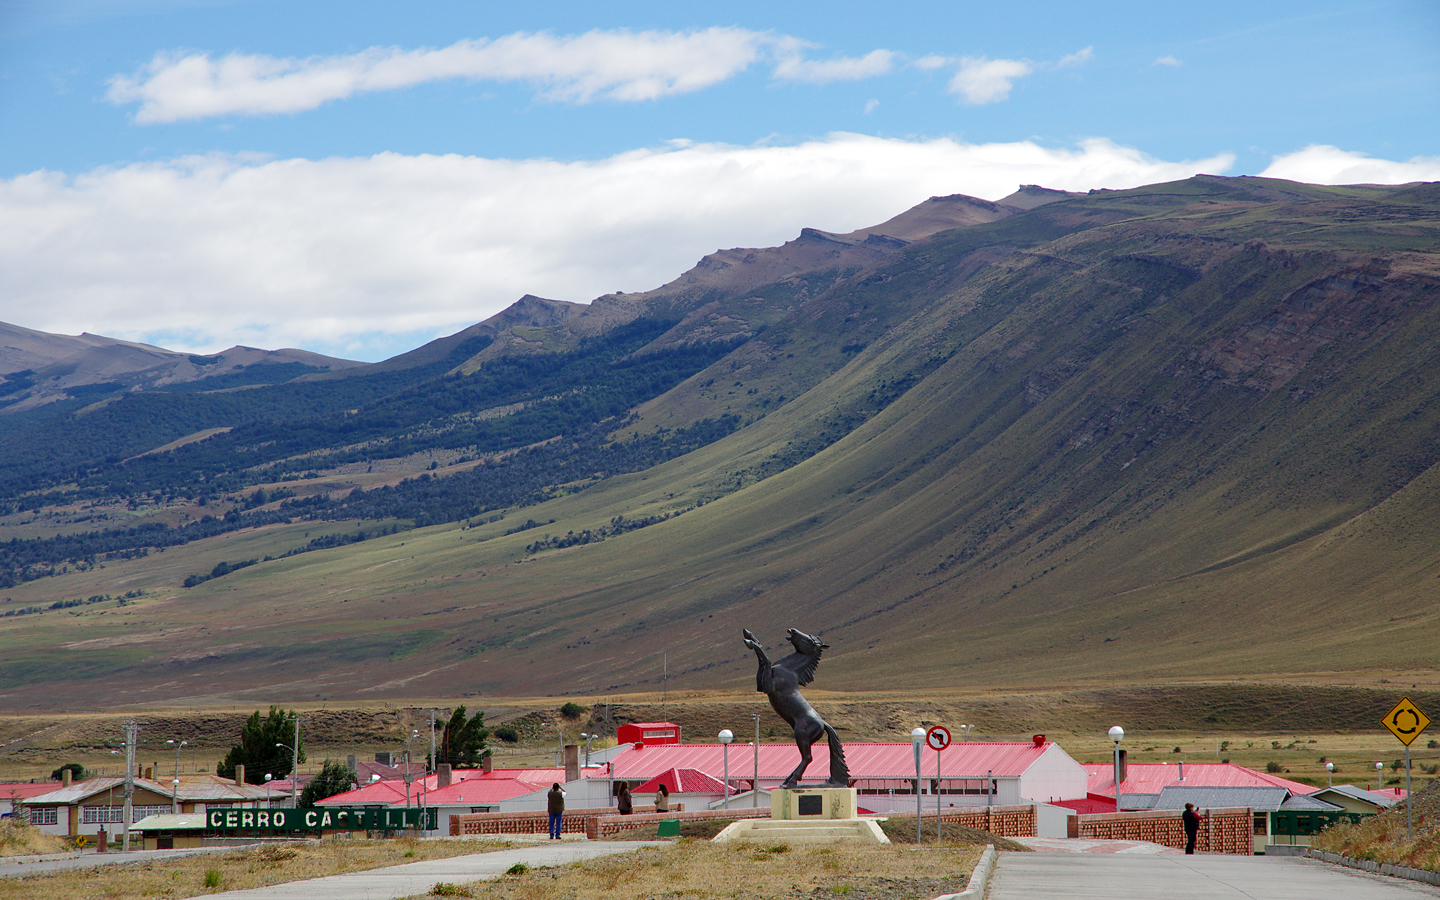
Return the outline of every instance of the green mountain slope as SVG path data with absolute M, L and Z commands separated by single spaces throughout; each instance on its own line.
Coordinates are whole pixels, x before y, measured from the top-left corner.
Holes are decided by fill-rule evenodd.
M 459 693 L 609 692 L 658 687 L 662 652 L 676 686 L 744 686 L 750 670 L 736 636 L 743 625 L 774 642 L 789 625 L 825 635 L 827 688 L 1263 677 L 1309 678 L 1374 670 L 1433 670 L 1440 615 L 1436 605 L 1440 355 L 1440 194 L 1434 186 L 1326 188 L 1263 180 L 1203 177 L 1130 191 L 1091 193 L 933 235 L 814 285 L 746 289 L 746 299 L 773 297 L 772 320 L 747 341 L 611 424 L 622 439 L 658 439 L 729 415 L 744 427 L 659 464 L 597 479 L 555 469 L 550 499 L 484 517 L 258 563 L 184 590 L 179 580 L 220 563 L 275 555 L 348 526 L 293 520 L 16 586 L 11 604 L 143 587 L 139 602 L 0 619 L 0 703 L 17 706 L 61 685 L 78 696 L 146 698 L 428 696 Z

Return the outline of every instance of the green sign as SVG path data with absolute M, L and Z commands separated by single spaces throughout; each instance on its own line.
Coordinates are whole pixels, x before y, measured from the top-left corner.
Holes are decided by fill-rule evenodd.
M 206 825 L 209 830 L 263 830 L 289 832 L 301 832 L 331 830 L 398 830 L 418 827 L 424 830 L 436 830 L 438 826 L 438 812 L 435 808 L 331 807 L 292 809 L 212 809 L 207 812 Z

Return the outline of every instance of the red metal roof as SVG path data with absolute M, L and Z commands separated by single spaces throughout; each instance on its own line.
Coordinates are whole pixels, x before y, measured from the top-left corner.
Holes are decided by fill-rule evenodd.
M 988 772 L 997 777 L 1019 777 L 1053 744 L 1036 745 L 1032 742 L 963 742 L 951 744 L 941 755 L 941 777 L 985 777 Z M 719 778 L 723 771 L 724 745 L 714 744 L 647 745 L 626 751 L 613 759 L 615 778 L 648 779 L 671 769 L 694 769 Z M 908 743 L 847 743 L 844 748 L 852 779 L 913 779 L 915 769 L 912 745 Z M 793 743 L 759 745 L 760 780 L 782 780 L 799 764 L 799 752 Z M 733 779 L 749 780 L 754 768 L 753 744 L 730 744 L 730 773 Z M 828 748 L 822 744 L 813 749 L 814 758 L 804 777 L 805 781 L 822 781 L 828 774 Z M 927 748 L 922 749 L 922 774 L 933 778 L 937 753 Z
M 725 794 L 725 789 L 722 781 L 696 769 L 672 768 L 657 775 L 634 789 L 631 793 L 657 793 L 659 785 L 663 783 L 672 795 L 678 793 Z
M 1185 763 L 1184 768 L 1185 780 L 1183 784 L 1190 787 L 1283 787 L 1295 794 L 1307 795 L 1320 788 L 1304 784 L 1230 763 Z M 1180 784 L 1179 766 L 1166 763 L 1127 763 L 1127 776 L 1121 787 L 1121 793 L 1158 794 L 1163 787 Z M 1114 798 L 1113 763 L 1082 763 L 1088 774 L 1087 791 L 1092 794 Z
M 1101 796 L 1093 794 L 1087 794 L 1086 798 L 1071 800 L 1049 800 L 1050 805 L 1064 807 L 1081 814 L 1102 813 L 1112 813 L 1116 811 L 1116 803 L 1114 798 Z
M 43 781 L 41 782 L 0 782 L 0 800 L 8 800 L 12 799 L 20 800 L 54 791 L 63 786 L 60 781 Z
M 453 783 L 444 789 L 431 789 L 421 797 L 414 798 L 413 803 L 422 799 L 427 806 L 477 805 L 496 803 L 515 797 L 536 792 L 537 786 L 515 779 L 502 779 L 482 778 Z
M 318 801 L 316 805 L 323 806 L 339 805 L 343 806 L 390 805 L 397 801 L 403 805 L 405 798 L 405 783 L 388 780 L 381 780 L 359 788 Z M 412 783 L 412 798 L 415 787 Z

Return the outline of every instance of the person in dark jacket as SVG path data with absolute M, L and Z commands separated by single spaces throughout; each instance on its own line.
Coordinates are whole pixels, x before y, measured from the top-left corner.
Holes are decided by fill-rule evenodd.
M 633 810 L 633 803 L 629 788 L 627 783 L 622 782 L 619 787 L 618 800 L 618 810 L 621 815 L 630 815 Z
M 562 823 L 565 804 L 565 795 L 559 783 L 553 783 L 552 788 L 547 795 L 547 807 L 549 815 L 549 825 L 550 839 L 559 840 L 561 836 Z
M 1201 817 L 1195 809 L 1193 804 L 1186 802 L 1182 817 L 1182 821 L 1187 840 L 1185 854 L 1194 855 L 1197 840 Z

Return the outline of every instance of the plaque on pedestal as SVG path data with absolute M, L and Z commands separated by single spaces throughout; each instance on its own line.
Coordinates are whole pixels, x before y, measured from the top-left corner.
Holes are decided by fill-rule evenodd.
M 857 790 L 852 788 L 818 786 L 812 787 L 799 786 L 794 788 L 779 787 L 771 789 L 772 811 L 772 820 L 819 820 L 854 819 L 858 817 Z

